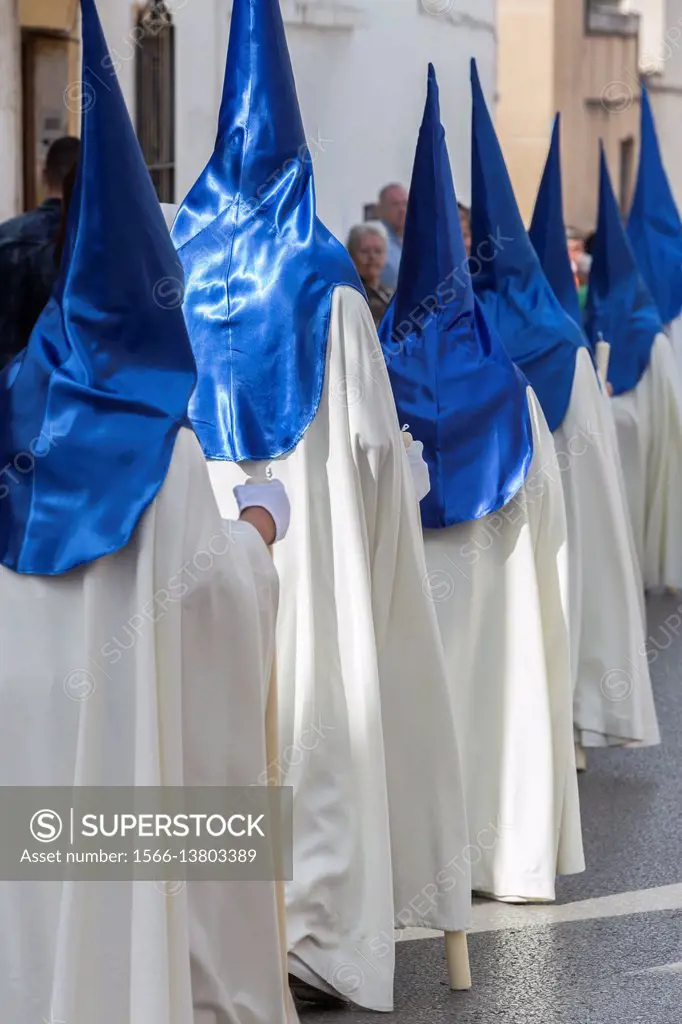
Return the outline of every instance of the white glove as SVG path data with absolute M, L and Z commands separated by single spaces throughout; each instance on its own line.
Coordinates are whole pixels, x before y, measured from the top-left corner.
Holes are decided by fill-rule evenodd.
M 240 514 L 248 507 L 260 507 L 266 510 L 271 516 L 275 524 L 276 536 L 277 541 L 282 540 L 287 534 L 290 522 L 290 503 L 285 488 L 280 480 L 274 479 L 265 481 L 249 479 L 246 483 L 235 487 L 234 492 Z
M 429 494 L 431 487 L 428 465 L 424 459 L 423 454 L 423 444 L 419 441 L 413 441 L 406 449 L 412 475 L 417 501 L 420 502 Z

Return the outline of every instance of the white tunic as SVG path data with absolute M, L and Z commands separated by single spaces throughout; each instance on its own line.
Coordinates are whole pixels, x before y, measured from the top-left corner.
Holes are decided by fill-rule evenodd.
M 526 482 L 516 497 L 501 510 L 482 519 L 441 530 L 424 531 L 430 583 L 444 643 L 452 698 L 459 732 L 471 838 L 472 882 L 476 891 L 500 898 L 554 900 L 556 875 L 583 871 L 584 864 L 573 736 L 572 697 L 567 616 L 567 542 L 563 494 L 555 463 L 552 437 L 533 391 L 527 390 L 533 430 L 534 457 Z
M 265 545 L 248 523 L 222 524 L 198 442 L 189 430 L 179 432 L 166 482 L 124 550 L 55 579 L 20 576 L 0 566 L 0 784 L 5 785 L 249 785 L 257 782 L 266 765 L 264 719 L 274 636 L 278 581 Z M 0 883 L 0 1000 L 2 1023 L 131 1024 L 290 1024 L 296 1020 L 283 976 L 273 883 L 190 883 L 174 896 L 153 883 Z
M 570 625 L 575 693 L 574 714 L 577 741 L 583 746 L 628 745 L 648 745 L 660 742 L 647 658 L 645 625 L 642 612 L 641 584 L 619 469 L 619 454 L 612 421 L 587 349 L 582 348 L 578 353 L 570 403 L 563 422 L 554 433 L 558 470 L 565 490 L 569 547 Z
M 631 519 L 645 587 L 650 590 L 665 587 L 682 588 L 682 427 L 682 413 L 677 368 L 669 339 L 661 334 L 655 339 L 648 368 L 636 387 L 612 399 Z
M 682 393 L 682 314 L 666 327 L 666 331 L 671 343 L 678 376 L 677 377 L 681 395 Z
M 470 923 L 470 875 L 466 861 L 468 841 L 457 746 L 436 619 L 428 588 L 417 505 L 388 376 L 371 315 L 363 297 L 352 288 L 340 287 L 334 291 L 324 391 L 316 417 L 294 451 L 271 467 L 284 482 L 293 505 L 290 534 L 275 552 L 281 583 L 278 648 L 282 764 L 288 784 L 294 786 L 294 878 L 287 895 L 291 971 L 300 977 L 375 1010 L 390 1010 L 393 1004 L 394 924 L 460 931 Z M 211 474 L 223 516 L 233 510 L 232 486 L 254 467 L 212 462 Z

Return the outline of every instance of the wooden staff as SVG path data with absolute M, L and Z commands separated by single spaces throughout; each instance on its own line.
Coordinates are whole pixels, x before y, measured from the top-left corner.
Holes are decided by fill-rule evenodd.
M 288 1020 L 295 1021 L 297 1017 L 288 983 L 288 945 L 286 915 L 285 886 L 282 877 L 282 844 L 280 806 L 276 800 L 271 800 L 270 805 L 272 820 L 272 854 L 274 871 L 277 914 L 281 961 L 283 995 Z M 279 713 L 276 646 L 276 634 L 265 715 L 265 725 L 267 780 L 268 787 L 274 788 L 281 787 L 281 769 L 279 761 Z M 247 477 L 264 482 L 268 481 L 267 464 L 250 462 L 242 464 Z M 273 549 L 271 545 L 268 551 L 273 558 Z
M 608 384 L 608 370 L 610 359 L 610 345 L 603 338 L 596 343 L 595 350 L 597 370 L 605 394 L 609 395 Z M 576 742 L 575 747 L 576 770 L 580 773 L 587 771 L 587 753 L 584 747 L 580 744 Z
M 275 884 L 278 926 L 282 967 L 282 981 L 285 1004 L 287 1008 L 287 1017 L 295 1018 L 295 1013 L 292 1017 L 293 1005 L 288 983 L 288 947 L 284 880 L 280 877 L 282 873 L 281 825 L 279 817 L 280 809 L 276 803 L 274 809 L 276 824 L 273 830 L 273 861 L 276 877 Z M 275 646 L 271 673 L 265 719 L 266 741 L 266 752 L 268 771 L 268 787 L 281 787 L 281 770 L 279 764 L 279 730 L 278 691 Z
M 576 742 L 575 747 L 576 768 L 578 772 L 585 772 L 587 769 L 587 753 L 584 747 Z
M 472 987 L 467 936 L 466 931 L 444 932 L 446 958 L 448 967 L 450 987 L 452 991 L 469 991 Z M 406 450 L 410 447 L 414 439 L 405 427 L 401 433 Z M 421 515 L 419 521 L 421 526 Z
M 445 945 L 448 968 L 450 987 L 452 991 L 466 991 L 472 988 L 467 937 L 466 931 L 445 932 Z

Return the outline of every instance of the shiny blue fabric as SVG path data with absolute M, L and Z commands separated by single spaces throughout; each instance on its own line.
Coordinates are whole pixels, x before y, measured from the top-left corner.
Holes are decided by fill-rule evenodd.
M 471 264 L 474 289 L 492 325 L 500 335 L 509 355 L 525 375 L 538 398 L 551 431 L 556 430 L 563 422 L 571 397 L 577 352 L 586 343 L 581 329 L 565 312 L 547 281 L 522 221 L 504 159 L 481 87 L 475 61 L 471 61 L 472 107 L 472 237 Z
M 424 455 L 429 467 L 431 491 L 421 503 L 422 522 L 425 528 L 441 528 L 480 518 L 506 505 L 523 485 L 533 456 L 533 440 L 525 379 L 508 357 L 499 338 L 490 329 L 471 287 L 444 130 L 441 124 L 437 83 L 433 66 L 429 65 L 427 98 L 414 161 L 397 290 L 380 325 L 379 332 L 401 423 L 407 423 L 412 434 L 424 444 Z
M 529 236 L 546 277 L 555 295 L 565 311 L 575 323 L 582 327 L 582 318 L 575 281 L 568 252 L 566 231 L 563 212 L 563 201 L 560 142 L 560 114 L 556 113 L 549 152 L 536 200 Z
M 179 427 L 186 422 L 187 405 L 197 376 L 178 299 L 181 271 L 111 64 L 94 3 L 82 0 L 84 114 L 81 157 L 69 213 L 66 247 L 54 293 L 36 325 L 26 349 L 0 375 L 0 562 L 10 569 L 26 574 L 57 575 L 124 547 L 165 480 Z
M 641 273 L 656 303 L 661 320 L 667 326 L 682 313 L 682 222 L 663 163 L 647 90 L 642 87 L 641 112 L 641 146 L 638 176 L 628 223 L 628 236 Z
M 171 232 L 186 273 L 184 312 L 199 372 L 198 386 L 190 404 L 190 417 L 208 459 L 235 461 L 271 459 L 294 448 L 316 415 L 323 389 L 333 289 L 345 284 L 365 293 L 348 253 L 317 218 L 311 160 L 303 129 L 278 0 L 234 0 L 224 88 L 215 152 L 178 212 Z
M 635 388 L 648 366 L 655 336 L 664 330 L 655 303 L 639 271 L 621 216 L 611 182 L 603 146 L 600 155 L 600 182 L 598 224 L 594 243 L 586 312 L 586 330 L 592 346 L 602 337 L 611 347 L 608 377 L 616 396 Z

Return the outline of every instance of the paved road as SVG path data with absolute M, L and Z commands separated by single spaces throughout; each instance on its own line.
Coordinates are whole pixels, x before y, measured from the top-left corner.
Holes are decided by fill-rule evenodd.
M 393 1024 L 636 1024 L 682 1024 L 682 609 L 682 597 L 665 596 L 649 601 L 649 647 L 663 746 L 647 750 L 590 752 L 589 771 L 580 780 L 584 834 L 588 869 L 584 875 L 559 880 L 557 905 L 546 908 L 521 908 L 488 903 L 475 907 L 475 931 L 469 938 L 474 988 L 470 993 L 454 994 L 448 990 L 442 940 L 431 938 L 400 942 L 397 953 L 396 1012 L 385 1019 Z M 304 1024 L 367 1024 L 375 1015 L 353 1010 L 303 1014 Z

